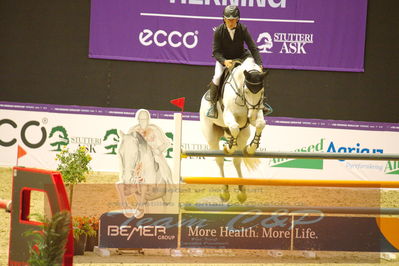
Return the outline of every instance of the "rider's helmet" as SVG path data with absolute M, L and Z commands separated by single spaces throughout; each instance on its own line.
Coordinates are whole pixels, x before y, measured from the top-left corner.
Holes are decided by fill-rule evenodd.
M 151 116 L 148 110 L 144 109 L 139 109 L 141 110 L 138 110 L 135 117 L 137 120 L 141 128 L 143 129 L 147 128 Z
M 225 7 L 223 14 L 224 18 L 229 19 L 239 19 L 240 17 L 240 11 L 237 6 L 233 5 L 229 5 Z

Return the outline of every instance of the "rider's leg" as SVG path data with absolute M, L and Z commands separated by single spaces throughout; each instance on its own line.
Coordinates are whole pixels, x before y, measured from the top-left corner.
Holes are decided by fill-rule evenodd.
M 263 106 L 263 112 L 264 116 L 271 114 L 273 111 L 272 109 L 267 102 L 266 95 L 266 82 L 264 82 L 264 92 L 262 104 Z M 268 70 L 264 69 L 263 70 L 264 72 L 268 72 Z M 266 81 L 265 79 L 264 81 Z
M 223 65 L 216 61 L 215 68 L 215 70 L 213 78 L 211 82 L 208 86 L 211 105 L 207 113 L 207 116 L 211 118 L 217 118 L 218 116 L 217 108 L 218 92 L 218 88 L 222 74 L 224 69 Z
M 211 118 L 217 118 L 218 116 L 217 108 L 218 90 L 218 86 L 212 82 L 208 85 L 210 101 L 211 104 L 209 109 L 207 113 L 207 116 Z

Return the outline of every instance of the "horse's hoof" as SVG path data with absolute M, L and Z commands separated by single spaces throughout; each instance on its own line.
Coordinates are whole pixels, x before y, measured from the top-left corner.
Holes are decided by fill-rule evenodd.
M 248 146 L 245 146 L 243 150 L 243 154 L 244 156 L 248 156 L 249 154 L 247 150 Z
M 144 215 L 145 214 L 144 210 L 142 210 L 136 209 L 134 215 L 135 218 L 137 219 L 141 219 Z
M 228 145 L 224 145 L 223 148 L 224 153 L 226 154 L 230 154 L 230 147 L 229 149 Z
M 223 149 L 225 154 L 229 154 L 230 155 L 234 153 L 236 149 L 236 147 L 234 147 L 234 146 L 230 148 L 229 145 L 225 144 L 227 145 L 224 145 Z
M 242 192 L 240 191 L 237 196 L 237 198 L 240 203 L 244 203 L 246 201 L 247 197 L 246 192 Z
M 135 216 L 135 210 L 131 209 L 123 209 L 123 213 L 126 218 L 133 218 L 131 217 Z
M 252 146 L 251 148 L 251 145 L 247 145 L 244 149 L 244 154 L 251 155 L 253 155 L 255 153 L 256 149 L 257 148 Z
M 220 195 L 221 200 L 224 202 L 225 202 L 229 201 L 230 197 L 230 194 L 228 190 L 224 190 Z

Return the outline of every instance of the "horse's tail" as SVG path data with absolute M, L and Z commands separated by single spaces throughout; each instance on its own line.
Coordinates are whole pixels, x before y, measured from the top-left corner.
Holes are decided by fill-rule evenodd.
M 256 158 L 249 158 L 245 157 L 244 156 L 243 161 L 246 167 L 249 171 L 255 171 L 257 169 L 261 162 L 260 159 Z

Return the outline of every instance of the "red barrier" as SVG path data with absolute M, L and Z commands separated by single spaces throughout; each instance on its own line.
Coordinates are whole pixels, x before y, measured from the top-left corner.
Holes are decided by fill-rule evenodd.
M 46 194 L 50 208 L 52 214 L 65 210 L 70 212 L 70 206 L 62 179 L 61 174 L 58 172 L 19 167 L 13 167 L 13 173 L 12 202 L 10 235 L 9 250 L 9 265 L 26 265 L 29 258 L 29 242 L 26 238 L 22 237 L 23 233 L 29 230 L 39 230 L 41 223 L 29 219 L 31 202 L 31 191 L 38 191 Z M 67 266 L 73 265 L 73 237 L 72 230 L 70 230 L 62 265 Z

